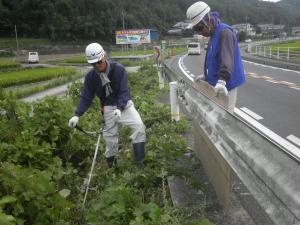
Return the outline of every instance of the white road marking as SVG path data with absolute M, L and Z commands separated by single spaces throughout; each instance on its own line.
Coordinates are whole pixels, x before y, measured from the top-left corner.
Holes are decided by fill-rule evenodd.
M 249 109 L 245 107 L 244 107 L 240 109 L 242 110 L 246 113 L 253 118 L 257 120 L 260 120 L 264 118 L 262 117 Z
M 262 76 L 260 77 L 267 80 L 271 80 L 274 79 L 268 76 Z
M 246 72 L 245 70 L 245 73 L 249 76 L 254 78 L 263 79 L 268 82 L 277 84 L 281 84 L 286 85 L 290 88 L 297 89 L 295 90 L 300 90 L 300 88 L 296 86 L 298 85 L 296 84 L 291 82 L 285 81 L 279 81 L 275 80 L 271 77 L 267 76 L 260 76 L 255 73 L 251 72 Z
M 259 78 L 261 77 L 257 75 L 257 74 L 249 72 L 248 75 L 249 76 L 250 76 L 254 78 Z
M 234 111 L 236 114 L 245 120 L 250 124 L 256 128 L 265 135 L 284 148 L 284 149 L 288 154 L 292 155 L 298 159 L 299 161 L 300 157 L 300 148 L 299 148 L 286 140 L 268 128 L 264 126 L 254 119 L 239 109 L 235 107 Z
M 268 128 L 264 126 L 254 119 L 256 116 L 257 120 L 263 119 L 263 118 L 251 111 L 244 107 L 243 110 L 247 110 L 249 115 L 248 115 L 236 107 L 233 111 L 239 116 L 245 120 L 275 142 L 282 146 L 287 153 L 292 155 L 298 159 L 300 159 L 300 148 L 299 148 L 286 140 Z M 179 59 L 178 64 L 179 68 L 180 68 L 184 75 L 192 81 L 194 81 L 194 80 L 183 68 L 183 59 L 188 55 L 185 55 Z M 270 78 L 265 76 L 267 80 L 268 81 L 274 83 L 279 83 L 279 81 L 270 80 Z M 300 73 L 299 71 L 290 70 L 288 70 L 293 72 Z M 290 87 L 294 89 L 300 90 L 300 88 Z M 286 138 L 291 139 L 291 135 Z M 257 65 L 261 65 L 262 64 L 253 63 Z M 252 63 L 244 60 L 243 61 L 250 63 Z M 300 143 L 295 143 L 300 146 Z M 277 69 L 281 69 L 283 68 L 279 68 Z M 251 74 L 252 76 L 255 75 Z M 292 139 L 295 140 L 295 138 Z
M 275 83 L 277 83 L 275 84 L 280 83 L 280 81 L 272 80 L 266 80 L 268 82 Z
M 300 90 L 300 87 L 290 87 L 290 88 L 298 90 Z
M 292 135 L 287 136 L 288 141 L 289 140 L 300 147 L 300 138 L 297 137 L 291 134 Z
M 284 81 L 280 81 L 280 83 L 288 85 L 295 85 L 295 84 L 290 82 Z
M 183 59 L 188 55 L 184 55 L 182 58 L 181 56 L 178 62 L 178 65 L 181 70 L 187 78 L 189 78 L 193 83 L 194 81 L 194 79 L 183 69 L 182 65 Z

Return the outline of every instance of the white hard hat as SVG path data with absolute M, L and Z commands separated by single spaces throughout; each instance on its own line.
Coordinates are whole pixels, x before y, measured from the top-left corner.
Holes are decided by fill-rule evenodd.
M 190 22 L 190 25 L 189 23 L 188 28 L 192 28 L 196 25 L 203 19 L 206 14 L 210 12 L 210 8 L 206 3 L 202 1 L 199 1 L 195 3 L 188 8 L 186 14 L 187 18 Z
M 87 46 L 85 51 L 86 55 L 86 56 L 88 63 L 95 63 L 101 60 L 105 56 L 105 52 L 103 48 L 100 44 L 96 43 L 92 43 Z

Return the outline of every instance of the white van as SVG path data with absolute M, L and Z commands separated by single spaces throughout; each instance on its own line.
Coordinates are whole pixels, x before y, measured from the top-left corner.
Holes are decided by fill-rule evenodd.
M 28 55 L 28 63 L 38 63 L 39 61 L 39 57 L 38 52 L 29 52 Z
M 199 55 L 201 54 L 200 43 L 194 42 L 196 43 L 189 43 L 187 47 L 188 47 L 188 55 L 190 55 L 194 54 Z

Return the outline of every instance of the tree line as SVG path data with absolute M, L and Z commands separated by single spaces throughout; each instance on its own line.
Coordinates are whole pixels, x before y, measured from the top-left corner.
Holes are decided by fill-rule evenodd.
M 83 40 L 100 39 L 104 41 L 113 42 L 115 30 L 123 29 L 130 29 L 149 28 L 158 30 L 160 34 L 165 34 L 168 29 L 177 22 L 185 19 L 186 8 L 197 0 L 132 0 L 130 1 L 118 0 L 13 0 L 0 0 L 0 37 L 9 37 L 14 35 L 14 26 L 17 25 L 19 37 L 31 37 L 46 38 L 52 40 Z M 267 23 L 284 24 L 288 26 L 300 25 L 300 17 L 298 11 L 300 4 L 299 0 L 282 0 L 278 3 L 273 3 L 256 0 L 210 0 L 209 3 L 212 9 L 218 10 L 221 14 L 223 20 L 231 24 L 238 23 L 249 22 L 253 24 L 262 23 Z

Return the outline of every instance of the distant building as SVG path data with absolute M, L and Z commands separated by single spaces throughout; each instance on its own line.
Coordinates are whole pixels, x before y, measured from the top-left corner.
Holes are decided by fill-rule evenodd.
M 291 31 L 292 36 L 300 36 L 300 26 L 295 26 L 297 27 L 292 27 L 292 33 Z
M 258 24 L 258 26 L 261 30 L 262 36 L 267 36 L 271 38 L 272 37 L 279 37 L 280 34 L 284 32 L 285 25 L 281 25 L 267 24 Z
M 254 27 L 251 24 L 247 23 L 242 23 L 244 24 L 236 24 L 231 26 L 235 29 L 236 33 L 245 32 L 246 34 L 246 36 L 254 36 L 256 35 L 256 31 Z
M 179 22 L 177 23 L 170 28 L 167 32 L 169 35 L 181 35 L 189 24 L 188 22 Z

